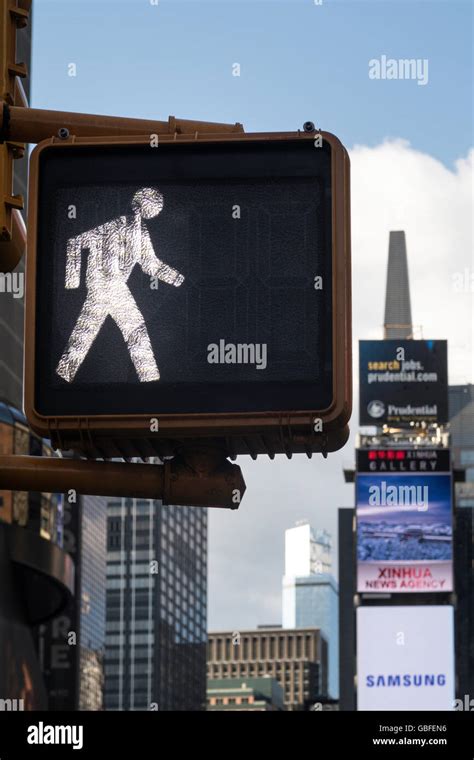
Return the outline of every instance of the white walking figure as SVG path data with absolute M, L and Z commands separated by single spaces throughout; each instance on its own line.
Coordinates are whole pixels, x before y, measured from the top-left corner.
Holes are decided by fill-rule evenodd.
M 99 332 L 107 316 L 111 316 L 121 331 L 140 381 L 147 382 L 158 380 L 160 376 L 143 316 L 127 285 L 127 281 L 135 264 L 139 264 L 145 273 L 178 288 L 184 280 L 184 276 L 160 260 L 156 255 L 147 229 L 142 220 L 156 217 L 163 209 L 163 196 L 157 189 L 143 188 L 135 193 L 132 201 L 133 217 L 122 216 L 68 240 L 65 285 L 66 289 L 78 288 L 80 284 L 81 254 L 85 248 L 89 251 L 86 275 L 87 296 L 66 347 L 56 369 L 57 374 L 69 383 L 73 380 Z

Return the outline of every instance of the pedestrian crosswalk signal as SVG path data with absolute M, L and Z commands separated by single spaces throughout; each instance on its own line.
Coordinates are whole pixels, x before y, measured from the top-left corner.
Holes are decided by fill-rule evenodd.
M 349 163 L 345 149 L 333 134 L 285 133 L 167 136 L 155 141 L 147 138 L 71 139 L 42 142 L 32 154 L 30 173 L 30 208 L 28 237 L 25 410 L 32 427 L 59 448 L 72 448 L 89 456 L 166 456 L 197 440 L 216 443 L 230 455 L 327 451 L 339 448 L 347 440 L 351 403 Z

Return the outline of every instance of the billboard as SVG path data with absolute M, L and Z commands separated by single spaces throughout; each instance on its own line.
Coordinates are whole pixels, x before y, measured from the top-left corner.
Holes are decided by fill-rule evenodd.
M 410 450 L 398 449 L 394 450 L 363 450 L 358 452 L 358 469 L 356 479 L 357 547 L 357 591 L 365 593 L 381 593 L 449 592 L 453 590 L 452 547 L 452 486 L 449 468 L 449 452 L 445 449 Z
M 360 425 L 386 425 L 397 428 L 409 427 L 411 423 L 448 423 L 447 360 L 447 340 L 396 340 L 366 341 L 359 341 L 360 415 Z
M 453 606 L 428 606 L 393 606 L 359 607 L 357 611 L 357 710 L 368 710 L 411 711 L 418 710 L 453 710 L 455 690 L 454 659 Z

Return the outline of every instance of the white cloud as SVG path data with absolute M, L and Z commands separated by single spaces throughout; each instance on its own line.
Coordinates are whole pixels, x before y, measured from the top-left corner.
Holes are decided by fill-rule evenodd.
M 471 224 L 472 202 L 473 150 L 451 170 L 432 157 L 415 150 L 405 140 L 395 139 L 372 148 L 357 145 L 351 152 L 354 371 L 357 371 L 357 341 L 366 338 L 382 338 L 389 230 L 402 230 L 406 232 L 413 319 L 415 325 L 422 325 L 424 338 L 448 338 L 450 383 L 473 382 L 473 292 L 456 293 L 453 287 L 453 273 L 474 268 Z M 238 459 L 247 483 L 247 491 L 239 510 L 233 513 L 210 510 L 209 622 L 212 629 L 253 627 L 258 623 L 278 622 L 280 618 L 280 593 L 284 559 L 284 530 L 304 516 L 315 526 L 329 530 L 337 544 L 337 508 L 353 505 L 353 487 L 343 485 L 342 464 L 353 460 L 354 435 L 357 425 L 358 384 L 354 372 L 354 408 L 351 439 L 343 450 L 324 459 L 318 455 L 309 461 L 302 454 L 289 461 L 281 455 L 273 462 L 261 456 L 255 463 L 245 456 Z
M 467 289 L 463 292 L 455 292 L 454 275 L 468 269 L 474 272 L 472 219 L 473 197 L 473 173 L 474 151 L 456 162 L 454 170 L 447 168 L 439 161 L 410 147 L 408 141 L 389 140 L 374 148 L 356 145 L 351 152 L 352 196 L 353 323 L 354 343 L 361 338 L 382 338 L 382 331 L 389 230 L 406 230 L 413 321 L 415 326 L 422 326 L 424 332 L 418 337 L 448 339 L 450 384 L 474 382 L 473 353 L 473 293 Z

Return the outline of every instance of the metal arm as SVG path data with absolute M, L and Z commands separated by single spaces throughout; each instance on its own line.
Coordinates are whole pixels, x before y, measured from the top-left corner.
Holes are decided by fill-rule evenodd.
M 160 499 L 166 504 L 238 509 L 246 488 L 240 467 L 230 463 L 222 452 L 198 447 L 194 451 L 185 452 L 162 465 L 107 462 L 61 458 L 6 455 L 0 457 L 0 490 L 17 490 L 60 493 L 73 489 L 80 494 Z
M 87 137 L 166 134 L 221 133 L 244 132 L 243 126 L 239 123 L 229 124 L 180 119 L 170 116 L 167 121 L 160 121 L 55 111 L 20 107 L 6 104 L 4 108 L 0 136 L 0 141 L 7 140 L 28 143 L 37 143 L 58 135 L 59 130 L 64 128 L 77 137 Z

